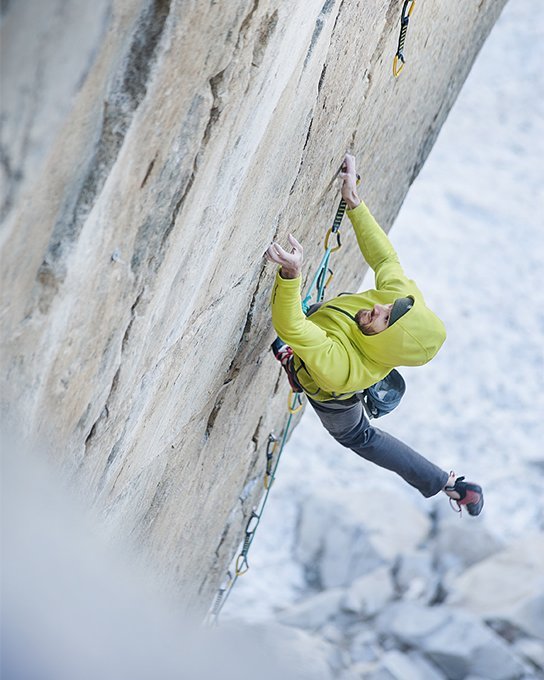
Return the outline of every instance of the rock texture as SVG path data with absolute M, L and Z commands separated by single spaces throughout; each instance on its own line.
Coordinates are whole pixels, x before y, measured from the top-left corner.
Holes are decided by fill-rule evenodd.
M 286 387 L 267 349 L 273 335 L 266 306 L 274 271 L 261 260 L 266 244 L 292 230 L 305 245 L 308 269 L 315 265 L 338 199 L 333 177 L 347 147 L 360 157 L 365 197 L 385 229 L 389 228 L 408 188 L 423 163 L 481 45 L 505 2 L 422 3 L 413 14 L 405 51 L 408 64 L 399 80 L 391 76 L 391 61 L 396 48 L 401 3 L 382 2 L 235 0 L 227 3 L 166 0 L 97 0 L 92 6 L 79 0 L 2 4 L 2 346 L 2 391 L 4 404 L 32 435 L 49 439 L 58 458 L 86 490 L 113 537 L 128 537 L 187 605 L 205 609 L 240 539 L 244 521 L 260 496 L 266 437 L 282 426 Z M 346 233 L 336 291 L 357 287 L 363 270 L 353 237 Z

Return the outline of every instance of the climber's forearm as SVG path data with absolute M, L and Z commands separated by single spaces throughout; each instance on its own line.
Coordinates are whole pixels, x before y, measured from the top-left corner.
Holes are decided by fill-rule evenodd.
M 272 291 L 271 302 L 272 320 L 274 328 L 282 340 L 294 348 L 301 346 L 309 349 L 316 346 L 320 347 L 328 343 L 326 333 L 307 318 L 302 310 L 300 295 L 301 277 L 287 280 L 278 272 Z
M 399 263 L 397 255 L 388 237 L 376 221 L 363 201 L 360 201 L 356 207 L 348 210 L 347 214 L 353 226 L 360 249 L 365 259 L 371 268 L 375 271 L 386 261 Z
M 299 327 L 305 323 L 306 318 L 302 311 L 300 300 L 300 296 L 301 278 L 293 279 L 281 275 L 281 270 L 278 269 L 275 281 L 272 289 L 271 302 L 272 319 L 276 332 L 286 334 L 293 329 L 297 331 Z
M 348 207 L 348 216 L 353 225 L 361 251 L 366 261 L 375 272 L 384 261 L 394 261 L 398 263 L 398 258 L 385 232 L 381 229 L 365 204 L 360 200 L 357 189 L 358 176 L 356 170 L 356 161 L 353 155 L 346 153 L 339 176 L 342 180 L 341 194 Z

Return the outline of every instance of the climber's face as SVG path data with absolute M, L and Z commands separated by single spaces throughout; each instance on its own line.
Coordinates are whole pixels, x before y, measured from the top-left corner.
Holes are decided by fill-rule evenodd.
M 388 326 L 393 303 L 386 305 L 377 304 L 371 309 L 362 309 L 358 311 L 355 317 L 357 323 L 361 331 L 366 335 L 375 335 L 385 330 Z

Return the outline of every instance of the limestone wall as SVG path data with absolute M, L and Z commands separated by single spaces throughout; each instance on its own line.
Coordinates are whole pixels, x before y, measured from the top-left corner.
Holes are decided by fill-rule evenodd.
M 334 177 L 346 148 L 357 155 L 363 177 L 362 194 L 385 229 L 389 229 L 409 186 L 420 169 L 482 43 L 506 0 L 418 1 L 410 22 L 405 51 L 408 64 L 398 80 L 391 73 L 402 5 L 399 1 L 291 0 L 97 0 L 91 4 L 78 0 L 22 0 L 3 4 L 2 27 L 2 374 L 4 410 L 16 411 L 26 430 L 52 442 L 59 460 L 88 493 L 107 530 L 116 538 L 130 538 L 164 581 L 189 605 L 205 610 L 240 539 L 245 519 L 261 495 L 266 438 L 283 423 L 288 388 L 268 350 L 273 336 L 267 300 L 275 271 L 261 257 L 269 242 L 292 231 L 305 246 L 308 277 L 319 260 L 325 234 L 339 201 Z M 364 269 L 353 236 L 345 229 L 344 248 L 335 258 L 335 291 L 358 288 Z

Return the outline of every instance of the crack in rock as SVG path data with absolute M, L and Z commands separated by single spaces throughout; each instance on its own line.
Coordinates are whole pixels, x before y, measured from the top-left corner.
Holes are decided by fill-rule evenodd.
M 270 40 L 277 27 L 278 21 L 278 11 L 277 9 L 270 15 L 266 15 L 262 20 L 257 33 L 256 41 L 254 45 L 251 63 L 253 67 L 259 67 L 262 63 Z
M 326 0 L 316 20 L 314 30 L 311 38 L 309 47 L 304 61 L 303 70 L 306 68 L 323 29 L 327 15 L 329 15 L 333 8 L 336 0 Z
M 136 317 L 136 309 L 142 298 L 145 289 L 141 289 L 130 309 L 130 318 L 121 341 L 121 359 L 112 380 L 109 391 L 99 416 L 90 428 L 89 433 L 85 439 L 84 444 L 85 451 L 84 458 L 97 434 L 98 429 L 101 424 L 109 419 L 111 409 L 110 405 L 114 395 L 118 388 L 123 360 L 123 355 L 126 354 L 126 349 L 133 324 Z M 106 462 L 106 466 L 99 483 L 99 492 L 104 484 L 106 472 L 116 457 L 120 447 L 120 444 L 124 436 L 124 432 L 111 450 Z
M 209 83 L 213 101 L 208 120 L 203 137 L 202 143 L 202 147 L 207 146 L 211 136 L 212 130 L 218 121 L 223 108 L 223 103 L 222 99 L 224 94 L 223 87 L 225 79 L 225 68 L 210 78 Z
M 95 438 L 99 424 L 108 419 L 110 414 L 109 405 L 111 398 L 118 386 L 121 368 L 119 365 L 113 377 L 107 397 L 103 408 L 101 411 L 99 416 L 93 424 L 84 442 L 85 451 L 86 453 L 93 439 Z
M 249 12 L 241 23 L 235 48 L 237 51 L 243 39 L 246 35 L 248 31 L 254 15 L 259 7 L 259 0 L 254 0 L 253 4 Z
M 59 219 L 55 225 L 45 257 L 38 271 L 37 280 L 42 289 L 38 305 L 43 314 L 47 312 L 55 295 L 66 276 L 66 254 L 69 247 L 78 237 L 85 222 L 104 186 L 107 178 L 118 156 L 135 113 L 147 93 L 149 78 L 157 57 L 158 49 L 170 9 L 170 0 L 154 0 L 140 19 L 135 30 L 124 64 L 123 71 L 115 78 L 108 97 L 103 106 L 102 121 L 94 152 L 83 176 L 79 181 L 79 189 L 67 198 Z

